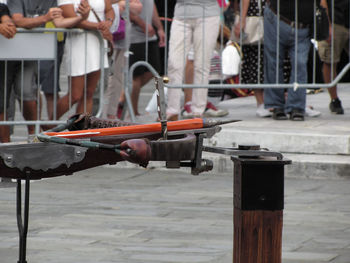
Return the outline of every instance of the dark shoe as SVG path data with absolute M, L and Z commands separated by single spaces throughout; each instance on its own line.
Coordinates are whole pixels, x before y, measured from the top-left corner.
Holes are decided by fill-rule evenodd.
M 329 106 L 331 113 L 338 114 L 344 114 L 344 111 L 342 107 L 341 102 L 338 98 L 332 100 Z
M 292 111 L 290 113 L 290 120 L 295 121 L 304 121 L 304 111 L 300 109 L 292 109 Z
M 280 108 L 276 108 L 274 109 L 273 110 L 273 116 L 272 114 L 273 119 L 278 120 L 287 120 L 287 116 L 284 111 L 284 110 Z

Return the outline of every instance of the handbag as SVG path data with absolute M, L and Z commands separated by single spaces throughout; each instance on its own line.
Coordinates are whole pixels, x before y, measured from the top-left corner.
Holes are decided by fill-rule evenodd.
M 236 42 L 228 41 L 224 49 L 223 49 L 221 57 L 222 57 L 222 64 L 221 66 L 222 70 L 222 74 L 223 74 L 225 78 L 233 76 L 238 75 L 240 71 L 240 67 L 243 56 L 242 52 L 240 47 Z
M 315 19 L 313 27 L 311 30 L 311 37 L 313 37 L 318 41 L 327 40 L 329 36 L 329 23 L 328 16 L 326 10 L 326 9 L 319 5 L 316 6 L 315 15 Z M 315 33 L 314 31 L 315 29 Z
M 113 37 L 113 40 L 116 41 L 121 40 L 125 38 L 125 27 L 126 23 L 124 19 L 121 17 L 120 16 L 120 20 L 117 30 L 112 33 Z
M 258 1 L 259 15 L 257 16 L 247 16 L 245 26 L 242 30 L 242 41 L 241 43 L 241 39 L 236 37 L 234 33 L 234 30 L 232 30 L 232 35 L 231 39 L 235 42 L 237 42 L 242 44 L 246 44 L 255 45 L 259 43 L 263 43 L 264 34 L 263 17 L 262 15 L 261 17 L 261 2 L 260 0 Z M 239 23 L 241 19 L 240 15 L 236 15 L 234 25 L 235 26 Z

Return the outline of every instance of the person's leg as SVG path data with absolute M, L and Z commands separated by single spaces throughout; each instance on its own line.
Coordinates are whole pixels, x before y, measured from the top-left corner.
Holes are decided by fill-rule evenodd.
M 83 95 L 85 83 L 85 75 L 80 75 L 82 76 L 77 76 L 69 77 L 71 84 L 71 90 L 64 96 L 59 99 L 57 103 L 57 119 L 59 119 L 62 115 L 68 111 L 70 107 L 76 103 Z
M 37 120 L 37 101 L 33 100 L 35 101 L 23 101 L 23 108 L 22 113 L 25 120 Z M 35 132 L 35 126 L 33 125 L 29 125 L 27 126 L 28 130 L 28 134 L 34 134 Z
M 195 51 L 194 58 L 194 84 L 199 84 L 208 85 L 209 81 L 210 62 L 211 60 L 216 43 L 217 37 L 219 33 L 220 20 L 220 16 L 214 16 L 203 18 L 195 19 L 193 26 L 194 26 L 193 43 L 193 47 Z M 207 98 L 208 88 L 195 88 L 192 92 L 192 110 L 194 114 L 200 116 L 204 113 L 207 103 Z
M 186 56 L 191 46 L 191 41 L 192 29 L 188 18 L 186 21 L 177 19 L 174 19 L 172 25 L 170 33 L 169 48 L 168 73 L 169 80 L 169 84 L 174 85 L 180 85 L 183 81 L 183 77 L 186 61 Z M 167 117 L 173 119 L 177 118 L 181 108 L 180 103 L 181 93 L 181 89 L 177 88 L 168 88 L 167 111 Z
M 138 110 L 138 104 L 141 88 L 146 84 L 152 79 L 153 75 L 151 72 L 146 71 L 146 72 L 141 75 L 136 77 L 133 82 L 133 87 L 131 95 L 131 99 L 133 107 L 133 109 L 135 113 L 135 115 L 140 115 L 139 111 Z
M 124 54 L 125 50 L 121 49 L 115 49 L 115 56 L 112 68 L 113 71 L 108 78 L 108 86 L 106 91 L 105 98 L 106 103 L 104 107 L 104 114 L 108 117 L 106 118 L 114 119 L 116 118 L 118 103 L 121 96 L 123 90 L 124 80 L 124 75 L 123 68 L 125 64 L 125 59 Z
M 37 74 L 37 62 L 28 61 L 24 61 L 19 72 L 16 77 L 15 86 L 15 93 L 17 98 L 20 102 L 20 106 L 24 105 L 22 109 L 21 107 L 22 114 L 25 120 L 38 120 L 39 116 L 37 107 L 39 98 L 37 97 L 38 93 Z M 28 133 L 31 134 L 35 133 L 35 125 L 27 125 Z
M 264 92 L 263 89 L 254 89 L 254 93 L 257 105 L 259 108 L 259 106 L 264 104 L 264 95 L 263 97 Z
M 331 43 L 329 43 L 326 41 L 322 41 L 318 43 L 319 48 L 318 51 L 320 58 L 323 63 L 322 70 L 324 82 L 328 83 L 332 82 L 337 75 L 337 71 L 336 70 L 337 64 L 340 60 L 341 54 L 344 49 L 348 52 L 349 44 L 349 36 L 348 29 L 341 25 L 335 24 L 334 25 L 333 39 Z M 329 106 L 332 113 L 340 114 L 344 114 L 344 111 L 342 107 L 341 102 L 338 97 L 337 88 L 336 84 L 332 87 L 327 89 L 331 99 L 331 101 Z M 333 49 L 331 44 L 333 44 Z
M 87 74 L 86 93 L 86 97 L 84 93 L 83 96 L 79 99 L 76 110 L 77 113 L 81 113 L 83 112 L 92 114 L 93 100 L 93 96 L 98 82 L 100 78 L 100 70 L 97 71 L 93 72 Z
M 10 142 L 10 126 L 6 125 L 0 125 L 0 141 L 1 143 L 5 143 Z M 0 113 L 0 121 L 6 121 L 7 119 L 6 115 L 4 113 Z
M 283 83 L 283 61 L 285 49 L 285 46 L 280 43 L 285 39 L 289 39 L 285 32 L 286 28 L 282 28 L 280 23 L 279 48 L 279 52 L 277 52 L 277 17 L 266 5 L 264 13 L 264 84 L 270 84 Z M 277 88 L 265 88 L 264 91 L 264 99 L 265 109 L 273 108 L 276 112 L 277 108 L 280 112 L 280 115 L 283 115 L 285 102 L 284 89 Z
M 194 63 L 193 59 L 187 59 L 185 69 L 185 84 L 193 84 L 194 82 Z M 192 89 L 184 89 L 184 104 L 188 103 L 192 101 Z
M 7 119 L 7 111 L 9 99 L 9 97 L 11 90 L 9 85 L 11 85 L 11 84 L 8 80 L 9 74 L 6 75 L 5 73 L 12 70 L 9 68 L 9 64 L 8 62 L 0 61 L 0 121 L 6 121 Z M 10 142 L 10 127 L 7 125 L 0 125 L 0 142 L 3 143 Z M 7 82 L 4 82 L 6 78 Z
M 291 60 L 291 72 L 290 83 L 307 83 L 307 69 L 308 55 L 310 47 L 309 29 L 307 27 L 303 29 L 298 29 L 297 41 L 297 46 L 293 45 L 289 51 L 289 56 Z M 293 87 L 288 89 L 288 94 L 285 108 L 286 112 L 290 112 L 293 110 L 299 110 L 301 114 L 305 111 L 306 101 L 306 88 L 297 88 L 296 91 Z M 294 60 L 297 59 L 297 61 Z
M 332 64 L 334 65 L 327 63 L 323 63 L 322 69 L 323 77 L 325 83 L 329 83 L 332 82 L 332 75 L 334 80 L 335 77 L 336 79 L 337 73 L 336 69 L 337 63 Z M 328 92 L 330 96 L 331 100 L 337 99 L 338 97 L 337 91 L 337 87 L 336 85 L 328 89 Z M 331 73 L 332 71 L 333 69 L 333 74 Z

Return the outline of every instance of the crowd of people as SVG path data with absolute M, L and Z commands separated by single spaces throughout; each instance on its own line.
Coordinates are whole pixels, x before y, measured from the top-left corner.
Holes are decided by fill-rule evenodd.
M 263 41 L 252 45 L 243 45 L 244 60 L 242 67 L 242 83 L 251 83 L 278 84 L 287 82 L 300 84 L 308 82 L 308 73 L 307 68 L 312 35 L 310 31 L 314 28 L 315 6 L 319 6 L 325 8 L 329 21 L 329 37 L 317 43 L 319 56 L 323 63 L 323 79 L 325 83 L 331 82 L 336 77 L 336 65 L 340 59 L 341 51 L 349 49 L 349 1 L 339 1 L 318 0 L 312 1 L 269 0 L 242 0 L 241 3 L 237 0 L 234 6 L 235 10 L 241 14 L 240 23 L 236 24 L 234 34 L 238 37 L 244 32 L 246 17 L 262 14 L 264 23 L 264 36 Z M 290 88 L 286 90 L 281 88 L 267 88 L 262 91 L 256 89 L 255 94 L 258 106 L 257 115 L 261 117 L 267 117 L 272 116 L 276 120 L 286 120 L 303 121 L 305 115 L 316 116 L 321 114 L 306 105 L 306 88 Z M 331 100 L 329 107 L 331 112 L 335 114 L 345 114 L 337 92 L 337 86 L 328 89 Z M 290 68 L 285 69 L 286 60 L 290 62 Z M 259 65 L 261 74 L 257 74 Z M 258 53 L 258 49 L 264 51 Z
M 45 94 L 49 120 L 58 119 L 70 109 L 71 105 L 76 104 L 76 112 L 92 113 L 93 105 L 93 95 L 100 79 L 101 70 L 109 69 L 108 83 L 104 100 L 104 116 L 112 119 L 120 117 L 125 104 L 124 82 L 126 57 L 129 57 L 129 67 L 138 61 L 147 61 L 160 75 L 167 74 L 171 85 L 193 84 L 205 87 L 210 83 L 222 82 L 222 74 L 212 80 L 220 63 L 221 41 L 230 39 L 220 35 L 223 13 L 239 14 L 240 18 L 236 24 L 228 24 L 229 32 L 237 38 L 244 39 L 246 19 L 252 16 L 262 16 L 264 23 L 264 33 L 263 40 L 253 44 L 242 44 L 243 59 L 239 76 L 239 83 L 251 84 L 308 83 L 307 65 L 312 36 L 310 30 L 314 22 L 314 1 L 266 0 L 233 0 L 229 3 L 224 0 L 179 0 L 168 1 L 165 8 L 163 1 L 145 0 L 129 0 L 131 28 L 125 28 L 125 0 L 9 0 L 0 2 L 0 34 L 7 38 L 14 38 L 18 27 L 29 29 L 39 27 L 78 28 L 89 30 L 84 33 L 57 34 L 57 65 L 52 61 L 27 61 L 22 64 L 18 61 L 0 61 L 0 121 L 9 120 L 9 107 L 14 104 L 10 96 L 12 92 L 15 98 L 22 100 L 22 113 L 25 120 L 40 120 L 40 109 L 38 95 L 38 88 Z M 315 0 L 317 4 L 325 8 L 330 21 L 329 38 L 318 43 L 318 52 L 323 64 L 322 68 L 324 83 L 330 83 L 337 75 L 336 66 L 339 61 L 342 50 L 349 48 L 349 4 L 347 0 L 332 1 L 328 0 Z M 306 88 L 274 88 L 254 89 L 257 106 L 256 114 L 260 117 L 271 117 L 276 120 L 286 120 L 303 121 L 305 115 L 314 116 L 320 115 L 306 105 Z M 172 88 L 167 91 L 167 120 L 172 121 L 181 118 L 208 117 L 225 117 L 229 112 L 218 108 L 209 100 L 207 88 L 182 89 Z M 141 89 L 153 76 L 147 67 L 136 67 L 132 77 L 131 101 L 135 115 L 139 115 L 138 102 Z M 64 53 L 67 57 L 67 65 L 70 87 L 68 93 L 61 98 L 59 81 L 60 65 Z M 337 114 L 345 114 L 335 86 L 328 89 L 331 99 L 329 107 L 331 112 Z M 0 142 L 10 142 L 10 126 L 0 126 Z M 96 33 L 101 34 L 113 54 L 100 54 L 100 43 Z M 32 135 L 35 131 L 33 125 L 28 125 L 28 133 Z M 130 44 L 125 39 L 125 30 L 130 33 Z M 105 65 L 101 68 L 100 55 L 104 56 Z M 184 91 L 184 103 L 180 102 Z M 291 65 L 286 69 L 286 62 Z

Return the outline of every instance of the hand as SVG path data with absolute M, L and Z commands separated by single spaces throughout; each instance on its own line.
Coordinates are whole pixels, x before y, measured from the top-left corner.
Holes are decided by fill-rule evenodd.
M 55 19 L 63 17 L 62 16 L 62 9 L 57 7 L 52 7 L 54 8 L 50 8 L 48 12 L 47 12 L 45 16 L 46 16 L 46 21 L 51 21 Z
M 77 12 L 77 13 L 81 15 L 82 19 L 85 20 L 88 18 L 90 12 L 90 8 L 91 9 L 89 4 L 87 0 L 81 0 L 81 1 L 78 7 Z
M 12 22 L 7 22 L 5 23 L 1 23 L 0 26 L 0 34 L 9 39 L 14 37 L 14 36 L 16 33 L 17 32 L 16 27 Z
M 134 13 L 135 14 L 140 14 L 142 10 L 142 2 L 141 4 L 140 0 L 130 0 L 130 12 Z
M 158 29 L 157 34 L 158 32 L 159 41 L 158 45 L 160 46 L 158 47 L 165 47 L 165 33 L 163 29 Z
M 238 22 L 234 27 L 234 33 L 237 39 L 241 38 L 240 37 L 241 30 L 240 27 L 240 22 Z
M 152 25 L 150 24 L 147 25 L 148 29 L 148 36 L 151 37 L 155 35 L 156 33 Z M 145 35 L 147 32 L 146 27 L 144 30 Z
M 109 41 L 113 42 L 113 36 L 109 29 L 110 28 L 106 28 L 102 29 L 98 29 L 101 33 L 104 39 L 108 40 Z
M 236 38 L 240 38 L 241 31 L 244 32 L 245 22 L 245 18 L 241 18 L 243 19 L 240 21 L 238 21 L 238 23 L 234 25 L 234 33 L 236 37 Z M 241 23 L 242 21 L 242 25 Z
M 102 21 L 98 23 L 97 29 L 101 31 L 108 31 L 109 33 L 109 30 L 112 24 L 111 21 Z

